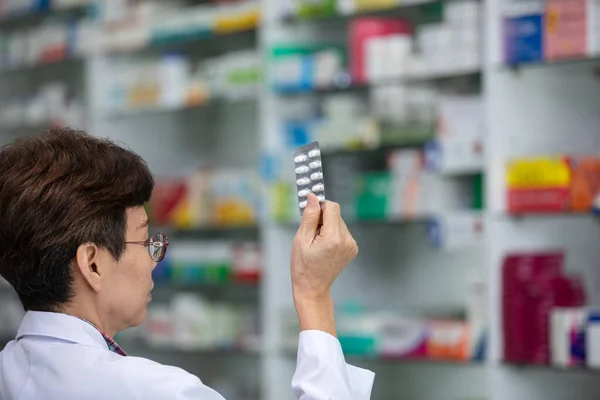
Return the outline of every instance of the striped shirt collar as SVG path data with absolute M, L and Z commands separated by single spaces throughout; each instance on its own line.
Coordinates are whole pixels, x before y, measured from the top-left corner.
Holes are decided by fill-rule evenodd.
M 85 322 L 89 324 L 93 327 L 101 334 L 107 345 L 108 349 L 112 352 L 122 356 L 127 356 L 127 355 L 117 342 L 116 342 L 114 338 L 106 334 L 101 330 L 94 324 L 89 321 L 82 318 L 78 318 Z

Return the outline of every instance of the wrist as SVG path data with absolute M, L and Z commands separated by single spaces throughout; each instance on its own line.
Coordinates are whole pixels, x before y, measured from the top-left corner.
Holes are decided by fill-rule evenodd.
M 335 337 L 337 336 L 335 327 L 334 308 L 334 304 L 333 299 L 330 293 L 326 293 L 318 296 L 306 296 L 294 293 L 294 301 L 300 325 L 300 331 L 315 330 L 323 331 L 330 334 Z

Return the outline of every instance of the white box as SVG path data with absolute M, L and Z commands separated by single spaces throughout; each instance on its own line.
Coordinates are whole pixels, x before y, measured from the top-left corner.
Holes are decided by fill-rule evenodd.
M 583 359 L 578 359 L 573 349 L 579 336 L 584 333 L 586 322 L 586 310 L 582 308 L 556 308 L 551 311 L 549 325 L 550 339 L 549 337 L 551 361 L 552 365 L 559 367 L 571 367 L 583 364 Z
M 387 43 L 387 61 L 385 64 L 385 78 L 390 80 L 402 77 L 406 75 L 410 60 L 413 45 L 411 35 L 398 34 L 389 36 L 386 41 Z
M 600 0 L 588 0 L 587 9 L 587 23 L 588 27 L 587 38 L 588 55 L 592 56 L 596 56 L 600 54 Z
M 387 64 L 389 64 L 388 56 L 389 56 L 388 52 L 387 37 L 375 37 L 374 38 L 368 39 L 366 43 L 366 73 L 367 81 L 373 83 L 382 82 L 386 77 Z
M 589 368 L 600 368 L 600 311 L 589 311 L 587 316 L 586 337 L 586 363 Z
M 425 152 L 428 170 L 442 173 L 475 172 L 482 170 L 484 165 L 485 147 L 485 119 L 483 101 L 480 96 L 444 96 L 438 100 L 438 129 L 435 140 L 426 146 Z

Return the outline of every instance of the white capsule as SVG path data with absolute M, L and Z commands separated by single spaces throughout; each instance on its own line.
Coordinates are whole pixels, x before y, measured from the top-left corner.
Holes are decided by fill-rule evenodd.
M 312 189 L 313 192 L 320 192 L 324 191 L 324 185 L 322 184 L 317 184 L 313 186 Z
M 306 161 L 308 157 L 304 154 L 303 154 L 296 156 L 294 159 L 295 163 L 301 163 Z
M 321 161 L 314 161 L 310 163 L 309 166 L 312 169 L 320 168 L 322 164 Z
M 301 197 L 306 197 L 312 192 L 308 189 L 303 189 L 305 190 L 301 190 L 298 192 L 298 196 Z
M 296 182 L 298 186 L 303 186 L 309 184 L 311 182 L 309 178 L 308 177 L 304 177 L 297 180 Z
M 319 156 L 321 155 L 321 151 L 318 149 L 314 149 L 310 151 L 309 151 L 308 155 L 310 158 L 314 158 Z
M 309 171 L 309 167 L 308 167 L 304 165 L 303 166 L 297 167 L 295 170 L 296 174 L 303 174 Z
M 325 196 L 321 195 L 320 195 L 318 196 L 317 197 L 318 201 L 321 202 L 325 201 Z
M 304 209 L 304 207 L 305 209 L 307 205 L 307 201 L 303 201 L 299 203 L 299 207 Z
M 317 180 L 323 179 L 323 173 L 321 172 L 318 172 L 311 174 L 310 179 L 314 181 Z

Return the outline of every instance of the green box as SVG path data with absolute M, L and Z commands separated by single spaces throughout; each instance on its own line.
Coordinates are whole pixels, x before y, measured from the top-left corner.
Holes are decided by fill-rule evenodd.
M 297 14 L 298 18 L 307 19 L 317 18 L 322 17 L 332 16 L 337 14 L 337 0 L 322 0 L 318 1 L 310 0 L 300 0 L 298 5 Z
M 388 210 L 392 193 L 392 181 L 390 173 L 387 171 L 380 172 L 368 173 L 363 175 L 357 180 L 355 189 L 356 197 L 356 218 L 359 220 L 383 220 L 387 218 L 388 214 Z

